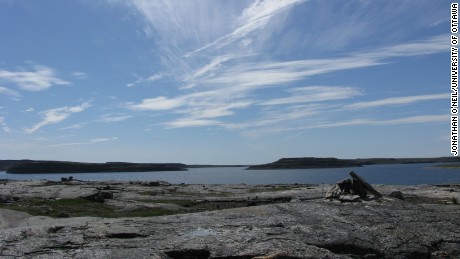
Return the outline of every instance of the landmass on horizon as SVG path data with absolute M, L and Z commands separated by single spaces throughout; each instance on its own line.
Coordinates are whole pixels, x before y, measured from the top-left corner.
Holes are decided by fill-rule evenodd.
M 274 162 L 265 164 L 247 166 L 245 165 L 188 165 L 181 163 L 136 163 L 120 162 L 90 163 L 63 161 L 25 160 L 0 160 L 0 170 L 8 173 L 17 174 L 28 174 L 35 173 L 39 174 L 48 173 L 80 173 L 113 172 L 138 172 L 161 171 L 178 171 L 187 170 L 187 168 L 231 167 L 247 167 L 247 170 L 291 169 L 335 168 L 352 167 L 360 167 L 364 165 L 385 164 L 431 163 L 444 163 L 460 162 L 460 157 L 415 158 L 369 158 L 347 159 L 329 158 L 301 157 L 299 158 L 282 158 Z

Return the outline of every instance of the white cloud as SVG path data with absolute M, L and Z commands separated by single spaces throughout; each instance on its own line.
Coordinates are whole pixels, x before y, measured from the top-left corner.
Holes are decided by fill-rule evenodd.
M 170 122 L 165 123 L 163 124 L 167 126 L 167 128 L 174 128 L 193 127 L 212 126 L 221 124 L 221 122 L 216 120 L 199 119 L 195 119 L 183 118 L 185 119 L 180 119 Z
M 355 103 L 345 106 L 345 108 L 354 109 L 358 109 L 375 107 L 388 106 L 401 105 L 410 104 L 416 102 L 433 100 L 440 99 L 446 99 L 446 100 L 450 98 L 450 94 L 430 94 L 426 95 L 421 95 L 411 96 L 399 97 L 387 98 L 374 101 L 363 102 L 359 102 Z
M 26 129 L 25 131 L 28 135 L 29 134 L 33 133 L 44 126 L 51 124 L 54 124 L 62 121 L 68 118 L 71 114 L 76 113 L 82 112 L 83 111 L 91 106 L 90 103 L 86 102 L 82 104 L 77 106 L 70 106 L 72 107 L 67 106 L 48 110 L 39 113 L 43 115 L 44 119 L 40 122 L 36 124 L 31 128 Z
M 252 5 L 243 10 L 242 14 L 237 18 L 237 27 L 231 32 L 202 47 L 188 53 L 184 56 L 190 56 L 207 49 L 219 49 L 239 40 L 244 40 L 247 42 L 246 36 L 252 32 L 262 28 L 266 25 L 271 18 L 280 12 L 289 8 L 299 3 L 304 2 L 304 0 L 284 0 L 282 1 L 272 0 L 254 1 Z
M 86 73 L 82 72 L 74 72 L 70 75 L 73 77 L 77 79 L 86 79 L 88 77 Z
M 427 40 L 381 48 L 373 51 L 351 53 L 349 56 L 343 57 L 320 59 L 310 59 L 280 62 L 258 62 L 240 63 L 234 66 L 229 67 L 212 77 L 203 79 L 200 83 L 226 85 L 233 85 L 242 89 L 258 88 L 272 86 L 278 86 L 317 75 L 344 70 L 355 69 L 386 64 L 386 60 L 392 58 L 433 54 L 445 51 L 446 47 L 446 35 L 440 35 Z
M 0 94 L 4 94 L 14 98 L 17 99 L 21 97 L 21 95 L 17 92 L 8 88 L 0 86 Z
M 27 112 L 33 112 L 34 111 L 34 107 L 33 109 L 32 107 L 25 110 Z
M 370 124 L 373 125 L 395 125 L 408 124 L 429 123 L 444 122 L 448 123 L 451 116 L 447 115 L 420 115 L 418 116 L 414 116 L 397 119 L 387 120 L 378 121 L 374 121 Z
M 383 120 L 365 118 L 361 119 L 354 119 L 342 121 L 330 121 L 313 124 L 306 126 L 295 127 L 287 128 L 282 128 L 272 129 L 268 131 L 274 132 L 291 131 L 295 131 L 311 129 L 332 128 L 348 126 L 376 126 L 395 125 L 418 124 L 429 123 L 448 122 L 451 116 L 447 115 L 419 115 L 417 116 L 413 116 L 395 119 Z
M 164 110 L 168 110 L 179 107 L 184 105 L 184 98 L 170 99 L 162 96 L 154 98 L 146 99 L 145 99 L 139 104 L 132 104 L 127 106 L 129 109 L 141 111 L 149 110 L 151 111 Z
M 191 75 L 186 77 L 185 80 L 186 82 L 195 80 L 206 75 L 211 72 L 221 67 L 221 64 L 226 62 L 230 60 L 235 57 L 227 56 L 219 56 L 214 58 L 211 62 L 200 68 Z M 193 84 L 194 85 L 190 87 L 186 88 L 191 88 L 197 84 Z M 193 85 L 191 84 L 189 84 L 189 85 Z
M 214 58 L 209 64 L 200 68 L 186 78 L 193 87 L 194 93 L 180 95 L 172 98 L 162 96 L 144 99 L 139 103 L 126 105 L 128 109 L 140 111 L 169 111 L 176 114 L 185 114 L 184 118 L 174 121 L 169 127 L 181 127 L 219 124 L 227 128 L 240 128 L 251 127 L 243 123 L 231 123 L 225 124 L 214 121 L 200 121 L 204 119 L 211 119 L 234 115 L 237 109 L 243 109 L 248 108 L 256 104 L 264 106 L 291 106 L 295 104 L 314 102 L 321 102 L 351 98 L 361 95 L 360 89 L 354 87 L 338 86 L 319 86 L 299 87 L 287 89 L 290 96 L 265 100 L 254 100 L 260 90 L 268 88 L 282 88 L 289 87 L 294 82 L 316 75 L 350 69 L 354 69 L 385 64 L 387 59 L 399 56 L 411 56 L 431 54 L 441 51 L 441 35 L 428 40 L 388 47 L 365 52 L 355 53 L 345 57 L 341 57 L 322 59 L 312 59 L 278 62 L 261 61 L 257 62 L 227 62 L 238 58 L 234 56 L 223 56 Z M 346 108 L 354 108 L 409 103 L 446 97 L 448 95 L 427 95 L 386 99 L 378 102 L 370 102 L 351 104 Z M 288 112 L 293 116 L 284 116 L 284 119 L 276 119 L 269 116 L 252 123 L 252 125 L 267 125 L 288 120 L 295 120 L 294 108 Z M 300 117 L 312 115 L 312 110 L 305 113 L 297 112 Z M 265 117 L 266 111 L 261 110 L 261 118 Z M 287 112 L 285 107 L 281 111 Z M 315 109 L 314 113 L 321 112 Z M 221 66 L 226 63 L 225 67 Z
M 107 114 L 103 115 L 96 121 L 106 123 L 116 122 L 120 122 L 130 118 L 132 118 L 132 116 L 124 114 Z
M 252 120 L 248 122 L 238 123 L 230 123 L 222 124 L 223 127 L 229 129 L 238 129 L 257 128 L 264 127 L 276 124 L 284 123 L 288 121 L 295 121 L 316 115 L 324 111 L 325 107 L 323 105 L 313 104 L 307 105 L 298 105 L 288 106 L 284 108 L 279 108 L 275 110 L 271 110 L 265 111 L 265 114 L 259 118 Z M 330 109 L 333 108 L 330 106 L 326 106 Z
M 272 99 L 261 103 L 263 105 L 281 105 L 297 103 L 318 102 L 333 100 L 337 100 L 351 98 L 358 95 L 361 95 L 361 93 L 358 89 L 351 87 L 329 86 L 310 86 L 308 87 L 295 88 L 288 91 L 292 93 L 292 96 L 288 97 Z
M 401 44 L 393 46 L 380 48 L 374 51 L 363 53 L 359 55 L 368 58 L 379 59 L 386 58 L 411 56 L 426 55 L 442 52 L 445 52 L 449 47 L 449 35 L 443 34 L 424 40 L 417 41 L 409 43 Z
M 162 79 L 164 76 L 161 74 L 156 74 L 152 75 L 147 78 L 139 78 L 135 81 L 126 85 L 128 87 L 133 87 L 139 84 L 147 82 L 151 82 Z
M 146 79 L 146 81 L 155 81 L 163 78 L 163 75 L 161 74 L 155 74 L 151 76 Z
M 61 128 L 59 129 L 64 130 L 76 129 L 80 129 L 82 128 L 87 124 L 89 123 L 87 122 L 80 122 L 82 123 L 77 123 L 67 127 Z
M 303 111 L 291 105 L 351 98 L 361 95 L 360 89 L 352 87 L 331 86 L 327 87 L 320 86 L 289 89 L 297 82 L 319 75 L 352 69 L 358 69 L 387 64 L 395 58 L 434 54 L 444 52 L 449 42 L 444 34 L 427 39 L 362 51 L 333 53 L 326 58 L 301 59 L 307 55 L 299 55 L 300 60 L 277 60 L 273 57 L 283 56 L 276 52 L 275 56 L 260 54 L 267 52 L 266 39 L 273 40 L 273 32 L 279 32 L 289 19 L 284 16 L 288 10 L 305 1 L 301 0 L 278 1 L 274 0 L 242 2 L 232 1 L 227 2 L 211 1 L 165 1 L 132 0 L 124 2 L 135 8 L 146 22 L 145 32 L 155 40 L 156 52 L 164 66 L 173 76 L 176 71 L 176 81 L 181 84 L 179 94 L 148 96 L 138 102 L 127 104 L 126 108 L 136 111 L 166 111 L 173 116 L 179 114 L 184 117 L 163 124 L 172 123 L 169 127 L 177 127 L 218 125 L 229 128 L 250 127 L 250 123 L 223 123 L 212 119 L 240 114 L 250 107 L 257 109 L 259 117 L 252 121 L 252 125 L 268 125 L 306 117 L 322 112 L 320 108 Z M 271 88 L 274 97 L 268 100 L 262 97 L 267 88 Z M 356 29 L 358 21 L 353 18 L 346 27 Z M 276 92 L 276 88 L 287 90 L 287 95 L 280 97 L 280 91 Z M 267 112 L 267 108 L 279 109 L 279 113 L 271 111 Z M 290 114 L 283 119 L 283 112 Z M 347 35 L 347 37 L 351 40 L 354 35 Z M 231 104 L 245 104 L 238 107 Z M 133 87 L 137 81 L 128 85 Z M 355 33 L 351 30 L 343 33 Z
M 0 70 L 0 80 L 12 82 L 17 85 L 20 89 L 28 91 L 40 91 L 45 90 L 55 85 L 67 85 L 71 83 L 64 80 L 57 76 L 56 72 L 51 68 L 41 65 L 33 65 L 31 71 L 16 71 Z
M 88 144 L 89 143 L 91 144 L 102 143 L 116 140 L 119 138 L 117 137 L 114 137 L 110 138 L 97 138 L 89 140 Z
M 0 126 L 2 127 L 3 131 L 7 133 L 11 133 L 12 131 L 7 125 L 4 121 L 5 119 L 4 117 L 0 117 Z
M 92 139 L 88 141 L 84 142 L 78 142 L 64 143 L 51 145 L 48 147 L 52 147 L 56 148 L 61 147 L 76 146 L 87 145 L 91 145 L 103 143 L 106 143 L 114 141 L 118 139 L 118 137 L 114 137 L 110 138 L 98 138 Z
M 235 113 L 231 109 L 241 109 L 249 106 L 253 103 L 249 101 L 239 101 L 234 103 L 226 104 L 220 104 L 210 103 L 209 105 L 205 105 L 179 111 L 181 113 L 189 114 L 190 118 L 196 119 L 211 118 L 215 118 L 232 115 Z

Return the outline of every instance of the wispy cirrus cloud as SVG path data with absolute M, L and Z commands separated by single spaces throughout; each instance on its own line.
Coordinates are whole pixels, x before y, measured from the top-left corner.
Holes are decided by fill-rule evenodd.
M 441 35 L 426 40 L 386 47 L 371 51 L 360 52 L 352 53 L 347 56 L 334 58 L 314 59 L 299 60 L 279 62 L 269 62 L 261 61 L 257 62 L 241 63 L 228 67 L 211 77 L 203 79 L 200 83 L 211 84 L 235 85 L 241 89 L 248 88 L 256 88 L 281 85 L 318 75 L 346 70 L 362 68 L 386 64 L 390 58 L 401 57 L 427 55 L 441 52 L 445 52 L 447 45 L 447 35 Z
M 385 106 L 404 105 L 413 103 L 417 102 L 433 100 L 444 99 L 450 99 L 450 94 L 444 93 L 442 94 L 432 94 L 424 95 L 408 96 L 400 97 L 386 98 L 378 100 L 373 101 L 361 102 L 353 103 L 344 107 L 350 109 L 358 109 L 378 107 Z
M 102 114 L 98 120 L 95 121 L 99 122 L 106 123 L 120 122 L 128 119 L 133 117 L 133 116 L 125 114 Z
M 154 74 L 146 78 L 139 78 L 135 81 L 127 84 L 126 86 L 129 87 L 133 87 L 139 84 L 150 82 L 153 82 L 162 79 L 164 77 L 163 74 Z
M 185 103 L 186 98 L 182 97 L 183 98 L 175 98 L 173 99 L 162 96 L 161 96 L 153 98 L 143 99 L 141 103 L 137 104 L 131 104 L 127 105 L 128 108 L 132 110 L 143 111 L 147 110 L 152 111 L 164 110 L 168 110 L 179 107 L 180 107 L 186 104 Z
M 187 123 L 176 123 L 175 127 L 191 125 L 211 125 L 211 122 L 192 124 L 192 120 L 197 119 L 210 118 L 203 115 L 199 116 L 196 114 L 205 114 L 212 110 L 216 112 L 216 117 L 234 115 L 234 110 L 247 108 L 257 104 L 266 106 L 271 105 L 291 105 L 297 103 L 320 102 L 353 98 L 363 94 L 360 89 L 354 87 L 340 86 L 312 86 L 288 88 L 287 92 L 292 96 L 267 99 L 254 99 L 258 91 L 268 88 L 285 88 L 290 84 L 313 76 L 345 70 L 381 65 L 385 64 L 388 59 L 401 56 L 409 56 L 426 55 L 443 51 L 446 44 L 442 41 L 443 37 L 438 36 L 427 40 L 393 46 L 366 52 L 357 52 L 344 57 L 276 62 L 253 62 L 228 65 L 224 69 L 220 69 L 220 64 L 231 59 L 229 58 L 218 59 L 194 73 L 193 81 L 201 87 L 195 87 L 196 92 L 171 98 L 163 96 L 144 99 L 139 103 L 126 105 L 128 109 L 140 111 L 170 111 L 174 113 L 188 114 L 182 119 Z M 387 103 L 409 103 L 431 99 L 439 99 L 445 95 L 428 95 L 426 96 L 412 97 L 349 105 L 345 108 L 350 108 L 362 106 L 383 105 Z M 232 106 L 231 103 L 244 103 L 245 105 L 238 107 Z M 206 86 L 216 88 L 216 90 L 201 90 Z M 216 125 L 222 123 L 212 122 Z
M 12 131 L 7 125 L 4 120 L 6 119 L 4 117 L 0 117 L 0 126 L 1 126 L 3 131 L 7 133 L 10 133 Z
M 327 106 L 320 104 L 301 104 L 297 105 L 286 106 L 281 108 L 277 107 L 277 109 L 264 111 L 263 115 L 260 116 L 260 118 L 252 119 L 251 121 L 236 123 L 226 123 L 220 125 L 226 129 L 237 130 L 244 130 L 254 128 L 262 128 L 278 124 L 283 124 L 290 121 L 297 121 L 320 114 L 328 107 L 331 108 L 331 106 Z
M 287 0 L 283 1 L 269 0 L 264 1 L 254 1 L 249 7 L 245 8 L 236 21 L 237 27 L 229 33 L 209 43 L 202 47 L 190 52 L 186 53 L 185 56 L 190 56 L 198 53 L 204 50 L 215 49 L 220 49 L 239 40 L 245 39 L 246 36 L 252 32 L 264 27 L 272 17 L 285 10 L 299 3 L 304 2 L 304 0 Z
M 18 71 L 0 70 L 0 80 L 11 82 L 17 85 L 21 90 L 32 91 L 40 91 L 45 90 L 55 85 L 67 85 L 71 83 L 65 80 L 58 76 L 57 72 L 53 69 L 49 67 L 42 65 L 38 65 L 34 64 L 30 70 L 26 70 L 22 69 Z
M 74 130 L 81 129 L 89 124 L 94 123 L 111 123 L 122 122 L 133 117 L 134 116 L 123 113 L 110 113 L 108 114 L 103 114 L 99 116 L 99 118 L 93 120 L 81 122 L 76 123 L 69 126 L 63 127 L 59 129 L 61 130 Z
M 448 35 L 438 35 L 423 39 L 389 45 L 380 45 L 372 49 L 366 48 L 343 52 L 337 52 L 333 55 L 310 55 L 316 58 L 305 58 L 309 55 L 267 55 L 267 45 L 272 45 L 281 28 L 285 28 L 289 25 L 298 26 L 287 22 L 289 11 L 307 1 L 302 0 L 234 2 L 224 4 L 216 1 L 193 1 L 189 2 L 132 0 L 127 2 L 132 7 L 139 12 L 146 22 L 145 32 L 160 46 L 156 49 L 165 68 L 169 71 L 176 71 L 177 90 L 145 98 L 137 102 L 128 103 L 125 107 L 133 111 L 148 111 L 161 112 L 169 115 L 165 122 L 159 123 L 167 128 L 210 126 L 218 126 L 230 129 L 241 129 L 270 126 L 322 114 L 327 110 L 322 104 L 340 100 L 337 109 L 356 109 L 360 106 L 375 107 L 402 104 L 407 104 L 441 98 L 435 95 L 387 100 L 365 102 L 350 104 L 350 99 L 359 96 L 365 96 L 364 88 L 345 86 L 309 86 L 304 81 L 311 78 L 348 70 L 354 70 L 391 64 L 397 58 L 428 55 L 445 52 L 448 47 Z M 369 30 L 369 24 L 360 24 L 358 17 L 365 16 L 369 9 L 363 7 L 356 12 L 361 15 L 348 19 L 343 34 L 333 36 L 346 40 L 345 46 L 354 39 L 354 29 Z M 238 122 L 249 108 L 252 116 L 258 116 L 245 122 Z M 332 36 L 322 32 L 321 44 L 330 41 Z M 288 35 L 282 41 L 296 39 Z M 310 103 L 319 104 L 314 108 Z M 350 4 L 355 8 L 358 4 Z M 269 91 L 271 95 L 264 95 Z
M 87 122 L 78 122 L 80 123 L 76 123 L 72 125 L 65 127 L 59 129 L 61 130 L 66 130 L 81 129 L 86 125 L 89 123 Z
M 118 139 L 118 137 L 113 137 L 111 138 L 95 138 L 85 142 L 79 142 L 63 143 L 51 145 L 49 147 L 57 148 L 60 147 L 79 146 L 86 145 L 91 145 L 103 143 L 106 143 L 114 141 Z
M 299 132 L 307 130 L 315 129 L 338 128 L 344 127 L 363 126 L 388 126 L 403 125 L 422 124 L 443 123 L 447 123 L 450 119 L 450 115 L 437 114 L 439 115 L 421 115 L 405 117 L 394 119 L 389 119 L 385 120 L 372 118 L 359 118 L 346 120 L 326 121 L 316 122 L 301 126 L 289 127 L 283 127 L 283 126 L 260 129 L 251 129 L 246 132 L 248 135 L 255 136 L 263 134 L 275 134 L 283 132 Z
M 213 126 L 217 125 L 222 124 L 222 122 L 217 120 L 201 119 L 182 118 L 177 120 L 164 123 L 164 125 L 168 128 L 175 128 L 194 127 Z
M 356 88 L 352 87 L 336 86 L 310 86 L 306 87 L 299 87 L 287 90 L 291 93 L 291 97 L 277 98 L 261 102 L 261 105 L 282 105 L 298 103 L 319 102 L 334 100 L 338 100 L 351 98 L 362 94 L 360 90 Z
M 16 100 L 20 100 L 19 99 L 21 96 L 18 92 L 5 87 L 0 86 L 0 94 L 4 94 L 11 97 Z
M 72 114 L 81 112 L 92 106 L 89 102 L 88 102 L 83 103 L 83 104 L 75 106 L 68 106 L 57 108 L 52 109 L 40 112 L 40 113 L 44 119 L 30 128 L 25 129 L 25 131 L 28 135 L 35 132 L 44 126 L 61 122 L 71 116 Z

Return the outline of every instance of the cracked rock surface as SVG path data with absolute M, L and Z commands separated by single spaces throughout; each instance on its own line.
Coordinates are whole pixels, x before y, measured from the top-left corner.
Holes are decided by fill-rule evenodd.
M 447 204 L 448 198 L 459 193 L 459 186 L 374 186 L 384 195 L 383 199 L 358 202 L 340 202 L 322 198 L 331 185 L 299 186 L 274 191 L 273 186 L 204 186 L 189 185 L 190 190 L 200 192 L 199 197 L 183 191 L 175 193 L 182 198 L 208 200 L 249 200 L 256 203 L 237 208 L 210 210 L 206 211 L 154 217 L 132 217 L 112 218 L 90 217 L 53 218 L 46 216 L 34 216 L 5 209 L 0 209 L 0 258 L 291 258 L 460 258 L 460 205 L 452 203 Z M 141 202 L 137 185 L 121 183 L 111 202 L 123 206 L 132 201 Z M 83 185 L 73 186 L 46 187 L 55 195 L 64 194 L 68 196 L 70 192 L 63 191 L 66 187 L 83 190 L 86 195 L 94 186 L 93 182 L 90 186 Z M 16 195 L 30 197 L 30 193 L 41 194 L 31 186 L 27 188 L 16 188 Z M 167 191 L 175 186 L 156 186 L 155 196 L 172 194 Z M 405 200 L 389 197 L 388 193 L 398 190 L 405 194 Z M 5 188 L 0 194 L 6 195 Z M 220 193 L 230 193 L 226 197 Z M 265 201 L 259 204 L 256 200 Z

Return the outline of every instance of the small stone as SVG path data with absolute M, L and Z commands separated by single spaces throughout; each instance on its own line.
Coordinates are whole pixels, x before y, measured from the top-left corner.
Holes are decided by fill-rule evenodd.
M 359 195 L 340 195 L 339 197 L 339 201 L 346 202 L 357 202 L 361 201 L 361 199 Z
M 400 191 L 394 191 L 390 193 L 389 196 L 395 198 L 402 200 L 404 200 L 404 196 L 402 192 Z
M 68 213 L 62 212 L 60 213 L 55 217 L 60 218 L 70 218 L 70 215 Z

